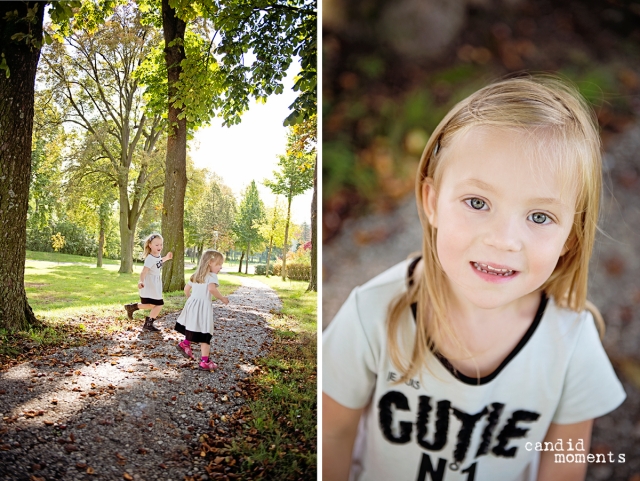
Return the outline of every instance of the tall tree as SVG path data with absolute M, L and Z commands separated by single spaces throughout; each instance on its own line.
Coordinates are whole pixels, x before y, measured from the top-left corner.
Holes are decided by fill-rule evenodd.
M 187 180 L 186 167 L 187 120 L 183 106 L 176 99 L 178 95 L 178 86 L 183 68 L 181 63 L 186 59 L 184 42 L 186 29 L 186 22 L 176 14 L 176 10 L 170 6 L 170 0 L 162 0 L 162 15 L 165 46 L 165 58 L 168 82 L 167 94 L 169 134 L 167 139 L 165 183 L 162 217 L 162 233 L 166 248 L 174 253 L 174 260 L 163 269 L 163 288 L 165 292 L 184 289 L 184 201 Z
M 239 206 L 233 230 L 239 243 L 243 248 L 243 254 L 240 261 L 239 272 L 241 272 L 242 264 L 242 259 L 246 251 L 246 264 L 245 273 L 248 273 L 249 256 L 251 255 L 251 246 L 263 241 L 263 238 L 260 232 L 260 224 L 264 223 L 265 213 L 265 209 L 254 180 L 246 189 Z
M 37 2 L 0 2 L 0 108 L 0 200 L 0 248 L 0 326 L 19 330 L 37 322 L 27 300 L 24 285 L 24 269 L 26 253 L 26 227 L 31 171 L 31 158 L 35 79 L 41 45 L 44 5 Z
M 307 291 L 317 291 L 317 196 L 317 115 L 314 114 L 304 121 L 292 126 L 288 144 L 288 153 L 304 160 L 302 169 L 313 168 L 313 192 L 311 208 L 311 263 L 310 282 Z
M 184 258 L 183 232 L 184 198 L 186 179 L 185 154 L 189 130 L 209 121 L 215 115 L 223 116 L 226 126 L 240 122 L 241 114 L 248 109 L 249 99 L 263 100 L 273 93 L 283 93 L 283 79 L 290 64 L 297 55 L 301 60 L 301 70 L 293 89 L 301 93 L 292 106 L 293 111 L 286 121 L 294 124 L 310 115 L 310 104 L 315 108 L 316 86 L 316 31 L 317 9 L 315 0 L 270 0 L 266 3 L 249 2 L 238 0 L 219 2 L 212 0 L 161 0 L 161 13 L 165 39 L 166 96 L 168 103 L 170 129 L 167 150 L 164 211 L 162 232 L 165 238 L 165 246 L 175 253 L 172 265 L 163 270 L 163 288 L 170 291 L 184 286 L 183 266 Z M 157 8 L 152 0 L 144 0 L 145 9 L 152 11 Z M 189 48 L 189 44 L 208 48 Z M 190 40 L 190 34 L 197 39 Z
M 268 240 L 266 267 L 266 277 L 269 277 L 269 271 L 271 254 L 273 247 L 281 247 L 284 243 L 284 230 L 285 219 L 283 215 L 283 209 L 277 196 L 273 207 L 267 209 L 265 223 L 260 226 L 260 231 L 263 237 Z
M 198 202 L 194 207 L 192 212 L 188 212 L 194 233 L 193 239 L 200 255 L 205 245 L 216 248 L 228 245 L 228 240 L 232 233 L 236 212 L 236 199 L 231 190 L 218 175 L 212 174 L 207 181 L 205 188 Z
M 29 195 L 29 182 L 31 171 L 31 140 L 33 124 L 35 77 L 43 41 L 51 42 L 51 37 L 43 34 L 44 9 L 48 2 L 17 1 L 13 2 L 0 2 L 0 179 L 0 231 L 13 234 L 0 237 L 0 297 L 2 301 L 0 308 L 0 326 L 12 329 L 20 329 L 37 322 L 27 301 L 24 286 L 24 273 L 26 226 L 26 217 Z M 60 1 L 52 4 L 50 14 L 53 21 L 63 23 L 74 15 L 71 5 L 80 6 L 80 1 Z M 104 18 L 104 13 L 113 7 L 113 0 L 103 0 L 98 8 L 93 3 L 81 13 L 86 22 L 95 24 Z M 69 30 L 63 29 L 61 34 Z
M 307 156 L 299 156 L 292 153 L 287 155 L 280 155 L 278 164 L 281 170 L 273 172 L 274 180 L 265 180 L 264 184 L 276 195 L 284 195 L 287 200 L 287 208 L 283 252 L 282 279 L 286 280 L 286 257 L 288 250 L 289 231 L 291 212 L 291 204 L 294 197 L 301 194 L 313 186 L 313 168 L 309 168 L 309 160 Z
M 43 76 L 58 102 L 66 110 L 65 121 L 85 133 L 82 155 L 76 155 L 69 169 L 75 177 L 96 176 L 105 185 L 117 185 L 120 213 L 121 263 L 119 272 L 128 273 L 133 272 L 133 255 L 136 227 L 145 205 L 155 190 L 163 188 L 162 161 L 157 162 L 157 145 L 162 133 L 163 120 L 158 113 L 149 118 L 145 111 L 144 89 L 134 72 L 160 40 L 153 27 L 140 24 L 140 13 L 133 4 L 117 8 L 113 16 L 95 32 L 82 29 L 66 37 L 63 43 L 55 43 L 45 50 Z

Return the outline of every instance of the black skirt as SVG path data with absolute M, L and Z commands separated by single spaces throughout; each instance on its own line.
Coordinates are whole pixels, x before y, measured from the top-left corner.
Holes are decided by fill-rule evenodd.
M 187 330 L 185 326 L 176 322 L 175 328 L 174 329 L 178 332 L 184 335 L 187 340 L 191 342 L 202 343 L 209 344 L 213 336 L 209 333 L 204 333 Z
M 141 297 L 141 304 L 161 305 L 164 305 L 164 303 L 163 299 L 155 299 L 151 298 Z

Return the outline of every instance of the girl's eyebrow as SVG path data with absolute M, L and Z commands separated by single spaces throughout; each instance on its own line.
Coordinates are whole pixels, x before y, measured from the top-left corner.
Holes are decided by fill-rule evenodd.
M 460 184 L 473 186 L 482 189 L 491 193 L 497 193 L 496 189 L 492 185 L 485 182 L 479 179 L 472 178 L 470 179 L 465 179 Z M 561 199 L 553 197 L 541 197 L 539 198 L 533 198 L 528 201 L 535 204 L 548 204 L 560 206 L 568 205 L 566 203 L 561 201 Z

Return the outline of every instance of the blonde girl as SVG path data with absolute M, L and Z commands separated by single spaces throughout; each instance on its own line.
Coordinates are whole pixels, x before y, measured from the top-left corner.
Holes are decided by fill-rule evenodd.
M 160 331 L 153 324 L 160 312 L 164 303 L 162 293 L 162 277 L 161 270 L 164 263 L 172 258 L 172 252 L 167 253 L 164 257 L 160 257 L 163 247 L 163 239 L 160 234 L 154 233 L 147 237 L 144 243 L 144 249 L 143 254 L 144 262 L 144 266 L 140 274 L 138 285 L 140 299 L 140 303 L 131 303 L 124 306 L 129 319 L 133 320 L 133 313 L 138 310 L 143 309 L 150 309 L 150 313 L 145 319 L 143 330 L 153 332 Z
M 201 360 L 199 364 L 199 369 L 212 371 L 218 366 L 209 359 L 210 345 L 213 333 L 213 311 L 211 295 L 220 300 L 225 304 L 229 303 L 228 297 L 222 295 L 218 289 L 219 283 L 217 275 L 221 269 L 224 262 L 224 256 L 216 250 L 206 250 L 202 255 L 195 273 L 191 276 L 190 281 L 185 287 L 185 293 L 187 301 L 175 325 L 175 330 L 185 335 L 185 339 L 176 346 L 181 354 L 189 358 L 193 359 L 190 343 L 195 342 L 200 343 L 201 351 Z
M 354 290 L 323 335 L 323 474 L 325 481 L 356 480 L 522 481 L 583 480 L 591 457 L 589 447 L 593 419 L 614 410 L 626 396 L 603 349 L 596 324 L 586 302 L 588 267 L 596 230 L 601 187 L 601 159 L 599 135 L 593 113 L 573 88 L 553 77 L 507 79 L 484 87 L 456 105 L 435 129 L 423 153 L 416 181 L 417 204 L 424 232 L 422 255 L 400 264 Z

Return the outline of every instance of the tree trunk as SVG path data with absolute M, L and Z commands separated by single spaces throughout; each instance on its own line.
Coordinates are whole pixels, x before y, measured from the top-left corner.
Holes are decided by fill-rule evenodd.
M 250 259 L 250 242 L 249 240 L 247 247 L 247 254 L 245 266 L 245 274 L 248 274 L 248 267 Z
M 5 71 L 0 69 L 0 231 L 0 306 L 0 327 L 12 330 L 20 330 L 38 322 L 28 303 L 24 285 L 24 275 L 26 252 L 26 228 L 31 170 L 32 136 L 34 108 L 34 91 L 36 71 L 41 49 L 27 45 L 25 41 L 12 41 L 10 37 L 17 33 L 30 34 L 35 41 L 42 38 L 44 3 L 34 2 L 0 2 L 0 45 L 10 72 L 8 79 Z M 37 8 L 33 23 L 26 22 L 27 9 Z M 13 11 L 18 11 L 18 21 L 11 19 L 7 14 Z
M 238 273 L 241 273 L 242 271 L 242 266 L 244 255 L 244 251 L 242 251 L 241 256 L 239 262 L 239 268 Z
M 273 241 L 273 234 L 270 238 L 269 246 L 267 251 L 266 268 L 265 277 L 269 277 L 270 258 Z
M 183 108 L 177 108 L 169 102 L 168 109 L 169 133 L 167 143 L 165 182 L 162 215 L 162 233 L 164 240 L 164 252 L 173 252 L 173 260 L 167 263 L 163 269 L 163 291 L 166 292 L 184 289 L 184 201 L 187 181 L 186 170 L 186 150 L 187 132 L 186 118 L 179 118 L 183 112 Z M 168 75 L 168 99 L 173 98 L 177 93 L 176 85 L 182 71 L 181 62 L 185 59 L 184 40 L 186 25 L 184 21 L 176 17 L 176 11 L 169 6 L 169 0 L 162 0 L 162 7 L 163 27 L 165 43 L 165 58 Z
M 104 247 L 105 235 L 104 223 L 103 219 L 100 219 L 100 225 L 99 240 L 97 256 L 97 266 L 98 268 L 102 267 L 103 263 L 103 251 Z
M 130 227 L 129 214 L 129 203 L 126 182 L 121 181 L 119 184 L 119 221 L 121 248 L 121 252 L 120 257 L 121 261 L 119 273 L 125 273 L 129 274 L 133 272 L 133 252 L 135 229 L 135 225 Z
M 317 293 L 317 220 L 317 155 L 314 165 L 314 187 L 311 208 L 311 265 L 310 280 L 307 292 L 313 291 Z
M 290 215 L 292 199 L 292 194 L 290 190 L 288 197 L 288 203 L 287 216 L 285 228 L 285 233 L 283 249 L 283 253 L 282 276 L 283 281 L 286 280 L 287 275 L 286 270 L 286 261 L 288 249 L 288 239 L 290 220 Z

